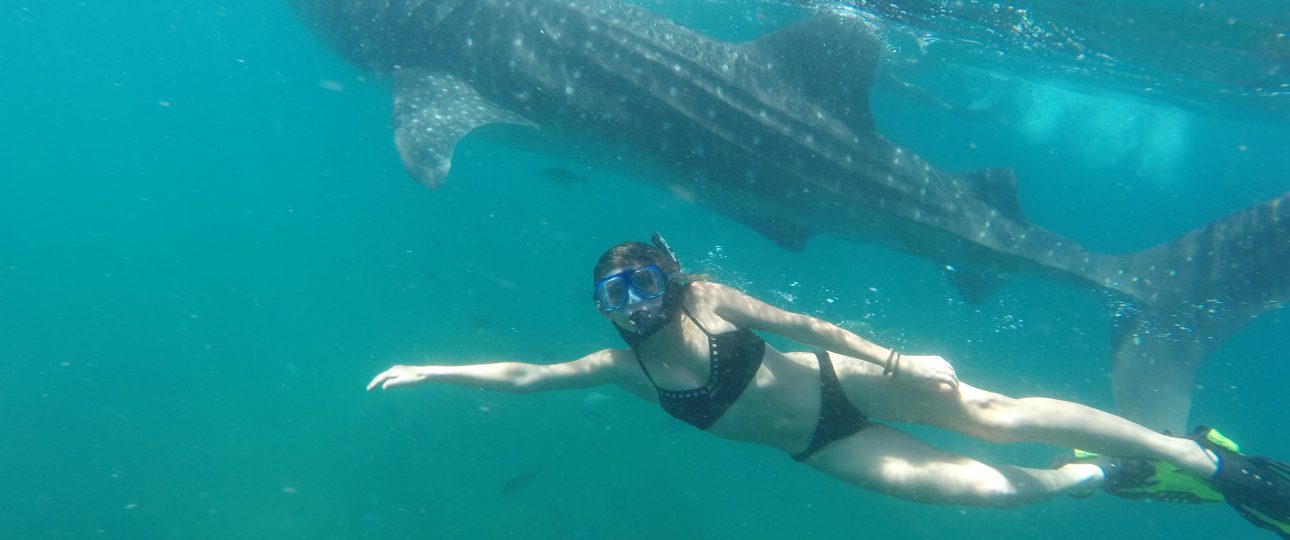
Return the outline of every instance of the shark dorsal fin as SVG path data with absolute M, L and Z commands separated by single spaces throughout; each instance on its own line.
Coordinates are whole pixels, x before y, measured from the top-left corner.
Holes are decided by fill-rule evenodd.
M 970 186 L 976 196 L 993 207 L 1002 215 L 1020 224 L 1028 224 L 1018 197 L 1016 175 L 1011 169 L 1003 168 L 985 168 L 966 172 L 961 175 Z
M 846 124 L 850 129 L 861 132 L 874 130 L 869 101 L 869 92 L 882 48 L 881 43 L 866 24 L 858 19 L 829 15 L 820 15 L 799 22 L 761 37 L 749 45 L 777 63 L 776 71 L 785 75 L 786 82 L 795 86 Z

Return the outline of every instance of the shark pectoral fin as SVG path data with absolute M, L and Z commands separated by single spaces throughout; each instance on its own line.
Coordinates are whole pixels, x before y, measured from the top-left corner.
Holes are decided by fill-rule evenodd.
M 748 45 L 777 63 L 774 72 L 783 74 L 786 83 L 794 86 L 833 115 L 843 120 L 850 129 L 859 132 L 873 131 L 873 124 L 869 100 L 869 93 L 883 46 L 869 27 L 860 20 L 832 15 L 820 15 L 794 24 L 766 35 Z
M 998 286 L 1003 282 L 1003 278 L 997 274 L 968 267 L 947 267 L 944 271 L 945 275 L 968 304 L 979 305 L 984 303 Z
M 1015 173 L 1011 169 L 1001 168 L 988 168 L 969 171 L 960 176 L 971 186 L 978 198 L 995 208 L 999 213 L 1020 224 L 1028 224 L 1018 198 L 1017 185 Z
M 472 131 L 487 124 L 500 123 L 535 126 L 532 122 L 492 103 L 482 96 L 464 80 L 448 74 L 405 69 L 396 72 L 393 118 L 396 148 L 405 167 L 414 178 L 427 187 L 435 188 L 441 185 L 450 171 L 453 152 L 458 142 Z

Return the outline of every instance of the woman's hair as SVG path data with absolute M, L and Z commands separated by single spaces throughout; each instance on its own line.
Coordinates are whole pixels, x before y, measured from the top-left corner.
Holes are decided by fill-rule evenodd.
M 614 246 L 601 255 L 595 266 L 593 274 L 593 280 L 598 280 L 602 278 L 612 270 L 618 268 L 633 268 L 653 264 L 658 265 L 663 272 L 670 276 L 675 275 L 681 271 L 679 265 L 670 257 L 659 249 L 653 246 L 639 242 L 629 241 Z
M 679 265 L 667 252 L 655 246 L 639 242 L 629 241 L 614 246 L 601 255 L 593 270 L 593 280 L 598 280 L 604 277 L 612 270 L 618 268 L 633 268 L 655 264 L 669 276 L 675 278 L 677 282 L 687 282 L 707 280 L 711 277 L 706 274 L 683 274 Z

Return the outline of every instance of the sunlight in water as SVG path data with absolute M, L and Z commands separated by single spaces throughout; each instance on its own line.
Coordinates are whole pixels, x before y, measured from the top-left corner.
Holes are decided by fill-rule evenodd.
M 1018 124 L 1019 130 L 1036 144 L 1063 145 L 1091 167 L 1126 169 L 1135 172 L 1138 181 L 1151 183 L 1161 187 L 1176 187 L 1182 171 L 1186 168 L 1186 149 L 1190 141 L 1191 120 L 1183 111 L 1163 105 L 1127 99 L 1123 96 L 1100 96 L 1074 92 L 1056 87 L 1032 83 L 1019 86 L 1017 98 L 1022 117 Z

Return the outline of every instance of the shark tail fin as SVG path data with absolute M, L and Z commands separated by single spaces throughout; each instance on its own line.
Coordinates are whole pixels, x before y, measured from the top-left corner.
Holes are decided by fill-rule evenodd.
M 778 63 L 783 68 L 774 70 L 785 78 L 784 82 L 798 89 L 856 131 L 872 131 L 873 124 L 869 100 L 869 94 L 883 46 L 870 27 L 861 20 L 834 15 L 818 15 L 763 36 L 750 44 Z
M 1137 300 L 1118 309 L 1113 347 L 1114 363 L 1113 379 L 1116 400 L 1122 414 L 1152 428 L 1184 432 L 1195 375 L 1206 354 L 1258 316 L 1290 301 L 1290 192 L 1279 197 L 1238 212 L 1194 230 L 1173 241 L 1124 257 L 1122 268 L 1131 281 L 1123 286 Z

